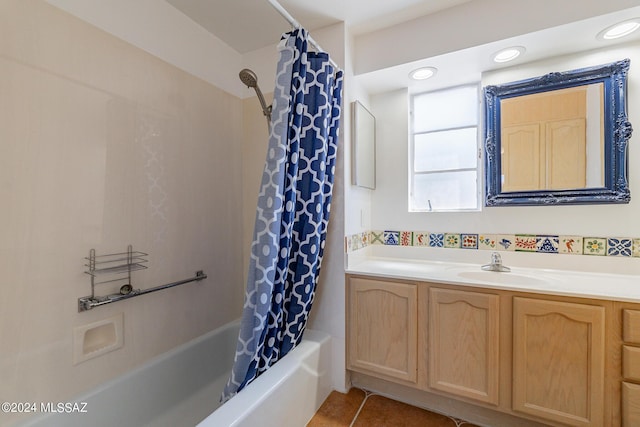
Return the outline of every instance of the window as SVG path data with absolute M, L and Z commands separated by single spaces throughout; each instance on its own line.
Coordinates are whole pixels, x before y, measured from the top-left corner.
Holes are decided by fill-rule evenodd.
M 413 95 L 411 100 L 410 181 L 410 211 L 428 211 L 477 210 L 479 195 L 478 165 L 479 161 L 478 140 L 478 85 L 468 85 L 432 92 Z

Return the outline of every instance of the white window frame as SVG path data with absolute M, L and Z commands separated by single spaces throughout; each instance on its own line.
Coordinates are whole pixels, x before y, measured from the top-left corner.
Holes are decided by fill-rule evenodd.
M 474 212 L 481 211 L 482 189 L 482 182 L 483 182 L 481 161 L 482 159 L 480 119 L 481 121 L 481 93 L 480 82 L 476 83 L 448 87 L 432 91 L 416 93 L 410 96 L 410 122 L 409 155 L 409 204 L 408 208 L 409 212 Z M 415 168 L 415 136 L 438 132 L 466 129 L 476 128 L 476 168 L 471 168 L 449 169 L 423 172 L 425 171 L 416 172 Z M 457 89 L 463 87 L 472 87 L 476 88 L 477 94 L 478 111 L 475 125 L 452 127 L 444 127 L 417 133 L 414 130 L 414 98 L 418 96 L 422 96 L 429 93 L 435 93 Z M 415 176 L 420 175 L 450 172 L 462 172 L 465 171 L 476 171 L 476 206 L 472 208 L 440 209 L 426 208 L 419 208 L 415 206 L 414 197 Z

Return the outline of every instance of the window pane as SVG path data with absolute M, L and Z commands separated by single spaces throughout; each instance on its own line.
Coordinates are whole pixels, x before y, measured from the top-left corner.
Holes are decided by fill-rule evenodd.
M 477 208 L 477 171 L 459 171 L 457 172 L 449 172 L 429 174 L 414 175 L 414 185 L 413 208 L 417 210 L 442 210 L 473 209 Z
M 476 152 L 477 144 L 477 128 L 469 128 L 415 135 L 414 170 L 419 172 L 423 171 L 444 170 L 470 168 L 477 168 Z
M 448 128 L 453 128 L 474 125 L 477 123 L 478 110 L 477 91 L 477 86 L 464 86 L 447 90 L 432 92 L 414 96 L 413 99 L 413 132 L 417 133 Z

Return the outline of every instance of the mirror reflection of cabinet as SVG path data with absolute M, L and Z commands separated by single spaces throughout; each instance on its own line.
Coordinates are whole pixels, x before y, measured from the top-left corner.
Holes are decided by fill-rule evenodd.
M 603 136 L 601 120 L 603 85 L 601 83 L 555 91 L 510 98 L 501 101 L 502 119 L 501 139 L 502 192 L 518 191 L 574 189 L 603 186 Z M 589 167 L 590 182 L 587 183 L 587 163 Z M 587 123 L 591 124 L 587 133 Z
M 627 116 L 627 77 L 630 61 L 626 59 L 613 63 L 562 72 L 554 72 L 534 78 L 497 85 L 489 85 L 484 88 L 485 113 L 485 206 L 629 203 L 630 197 L 628 182 L 628 142 L 633 131 Z M 518 106 L 513 108 L 508 105 L 513 102 Z

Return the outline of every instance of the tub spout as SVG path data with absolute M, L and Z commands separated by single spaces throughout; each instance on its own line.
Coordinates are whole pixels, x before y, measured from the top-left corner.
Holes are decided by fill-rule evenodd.
M 488 271 L 501 272 L 508 272 L 512 270 L 509 267 L 503 266 L 501 256 L 498 252 L 492 252 L 491 257 L 491 263 L 481 266 L 482 270 Z

